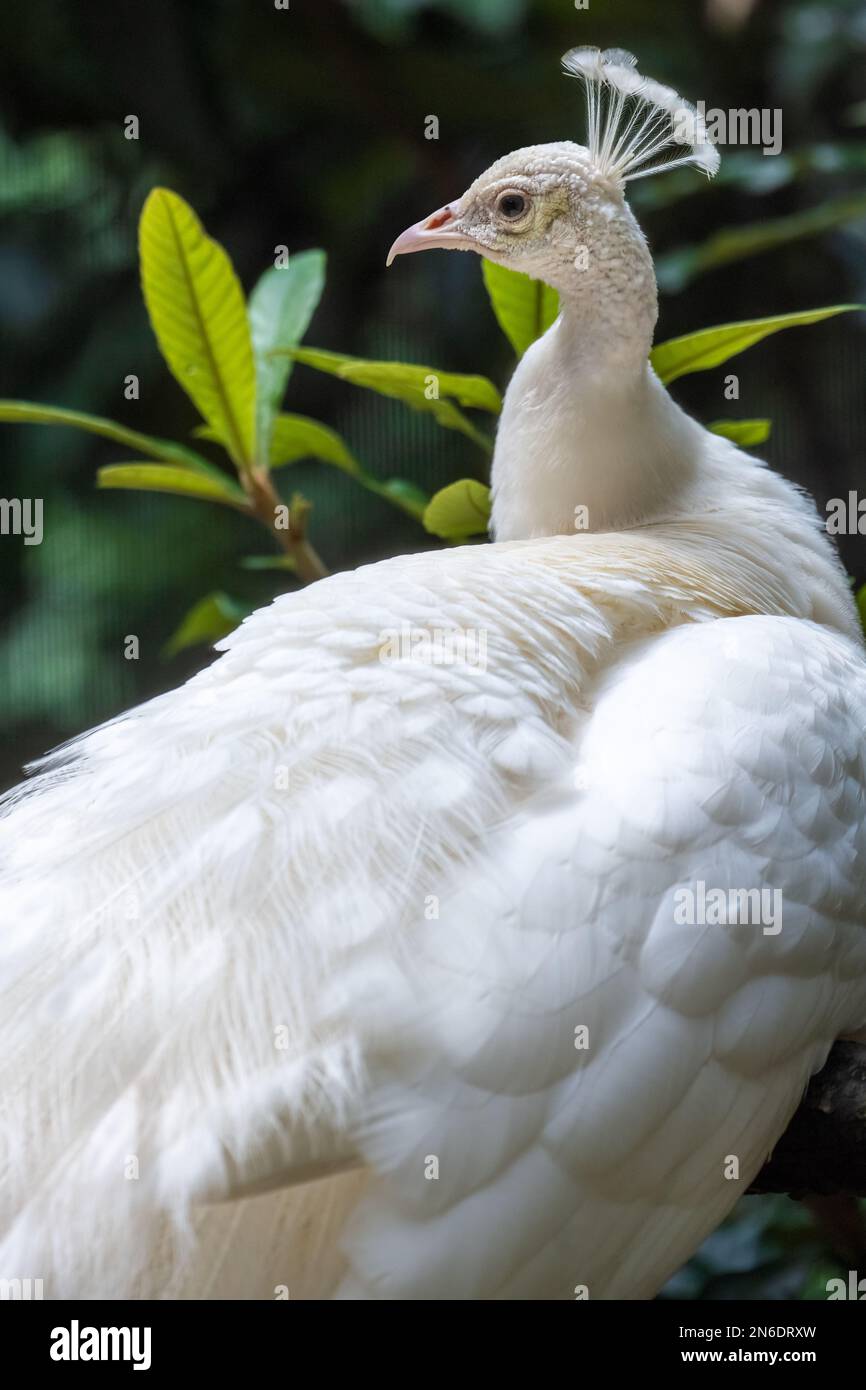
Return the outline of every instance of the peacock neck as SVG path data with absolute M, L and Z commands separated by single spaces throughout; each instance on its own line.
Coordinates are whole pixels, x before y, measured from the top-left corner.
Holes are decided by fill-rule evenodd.
M 527 351 L 517 368 L 506 393 L 493 462 L 493 533 L 498 540 L 579 532 L 616 530 L 671 516 L 692 482 L 698 459 L 700 428 L 675 405 L 650 368 L 648 357 L 655 314 L 647 306 L 581 293 L 562 294 L 562 312 L 553 327 Z

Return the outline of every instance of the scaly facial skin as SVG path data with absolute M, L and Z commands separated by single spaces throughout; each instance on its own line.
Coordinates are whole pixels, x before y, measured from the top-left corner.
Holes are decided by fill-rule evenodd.
M 652 267 L 643 238 L 617 184 L 597 173 L 586 149 L 569 141 L 519 149 L 496 162 L 457 200 L 410 227 L 393 243 L 387 263 L 399 255 L 436 247 L 473 250 L 498 263 L 545 281 L 574 301 L 593 299 L 616 262 L 618 275 L 624 274 L 649 304 L 655 301 Z
M 586 199 L 593 181 L 587 153 L 581 146 L 566 143 L 529 147 L 505 156 L 483 173 L 460 198 L 407 229 L 390 249 L 388 264 L 398 255 L 434 247 L 475 250 L 491 259 L 520 268 L 549 259 L 551 244 L 572 243 L 582 201 Z M 619 196 L 609 185 L 606 191 L 613 196 Z
M 496 162 L 472 184 L 459 202 L 459 229 L 473 241 L 480 253 L 518 270 L 549 263 L 552 249 L 560 248 L 571 261 L 582 208 L 594 183 L 587 152 L 579 146 L 566 143 L 520 149 Z

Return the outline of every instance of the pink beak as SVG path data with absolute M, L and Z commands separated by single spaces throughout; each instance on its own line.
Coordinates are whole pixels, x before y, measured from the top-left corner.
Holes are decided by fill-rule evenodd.
M 454 224 L 459 216 L 460 206 L 458 201 L 445 206 L 405 230 L 395 241 L 391 247 L 385 264 L 389 267 L 396 256 L 438 247 L 443 248 L 457 248 L 478 249 L 477 244 L 466 234 L 455 229 Z

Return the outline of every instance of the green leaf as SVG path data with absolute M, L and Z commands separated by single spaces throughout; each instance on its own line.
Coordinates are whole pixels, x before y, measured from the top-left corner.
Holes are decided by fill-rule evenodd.
M 271 449 L 271 467 L 275 468 L 305 457 L 312 457 L 336 466 L 353 478 L 369 491 L 389 501 L 415 519 L 421 520 L 430 497 L 412 482 L 397 478 L 380 481 L 367 471 L 354 456 L 338 434 L 318 422 L 302 416 L 282 414 L 276 418 Z
M 443 372 L 430 367 L 396 362 L 366 360 L 318 349 L 298 348 L 290 350 L 290 355 L 300 362 L 358 385 L 368 387 L 388 396 L 408 402 L 422 409 L 430 407 L 427 394 L 435 381 L 440 397 L 451 397 L 464 406 L 497 413 L 501 410 L 501 397 L 492 382 L 482 376 Z
M 842 313 L 856 311 L 864 306 L 848 304 L 761 319 L 739 322 L 709 328 L 670 340 L 655 347 L 650 356 L 651 363 L 662 382 L 668 384 L 686 374 L 714 368 L 768 336 L 784 329 L 816 323 Z
M 240 563 L 242 568 L 249 570 L 260 571 L 279 570 L 283 571 L 296 572 L 297 566 L 295 557 L 287 554 L 279 555 L 249 556 L 241 559 Z
M 866 633 L 866 585 L 862 585 L 856 596 L 856 601 L 861 623 L 864 629 L 864 633 Z
M 488 487 L 474 479 L 462 479 L 438 491 L 431 500 L 424 514 L 423 523 L 427 531 L 443 539 L 460 540 L 487 532 L 490 515 L 490 495 Z
M 97 479 L 99 488 L 156 491 L 218 502 L 247 510 L 247 500 L 243 490 L 227 478 L 218 479 L 205 476 L 183 468 L 151 462 L 131 462 L 104 466 L 98 470 Z
M 758 445 L 766 441 L 771 434 L 772 422 L 768 419 L 749 419 L 747 420 L 721 420 L 714 422 L 707 426 L 710 431 L 730 440 L 741 447 L 750 447 Z
M 501 399 L 493 383 L 484 377 L 442 372 L 426 366 L 384 361 L 369 361 L 323 350 L 305 348 L 288 350 L 296 360 L 358 386 L 374 390 L 383 395 L 399 400 L 412 408 L 431 413 L 440 425 L 462 432 L 487 451 L 492 450 L 492 441 L 472 424 L 452 402 L 497 414 L 501 408 Z
M 272 435 L 270 465 L 274 468 L 289 464 L 307 456 L 332 464 L 348 474 L 356 476 L 362 471 L 361 466 L 337 432 L 305 416 L 290 414 L 281 414 L 276 417 Z
M 190 609 L 175 632 L 163 648 L 163 657 L 170 657 L 191 646 L 214 642 L 229 634 L 251 611 L 250 607 L 221 592 L 214 592 L 203 598 Z
M 410 481 L 398 478 L 392 478 L 376 485 L 375 491 L 416 520 L 423 521 L 425 513 L 431 499 L 425 491 Z
M 526 349 L 550 327 L 559 313 L 559 296 L 555 290 L 523 273 L 506 268 L 484 258 L 482 262 L 483 278 L 496 319 L 518 356 L 522 356 Z
M 249 302 L 249 318 L 256 373 L 256 443 L 257 457 L 261 463 L 269 458 L 273 422 L 281 403 L 293 365 L 291 357 L 275 357 L 268 355 L 278 347 L 294 347 L 301 341 L 321 297 L 325 280 L 326 256 L 322 250 L 310 250 L 290 257 L 284 268 L 272 267 L 263 274 L 252 291 Z
M 293 463 L 305 458 L 315 458 L 334 465 L 356 478 L 363 471 L 360 464 L 339 435 L 335 431 L 308 417 L 290 414 L 279 414 L 273 422 L 269 465 L 272 469 Z M 200 426 L 193 433 L 197 438 L 216 439 L 215 431 L 208 426 Z
M 352 476 L 358 477 L 363 471 L 360 464 L 337 433 L 319 422 L 301 415 L 279 414 L 273 423 L 269 465 L 272 469 L 294 463 L 305 458 L 315 458 L 334 465 Z M 208 426 L 200 426 L 193 432 L 197 437 L 215 440 L 215 432 Z
M 678 293 L 702 272 L 739 261 L 831 230 L 866 215 L 866 194 L 861 193 L 842 197 L 780 218 L 720 230 L 702 244 L 676 248 L 659 258 L 656 264 L 658 284 L 664 290 Z
M 212 427 L 239 469 L 247 470 L 254 461 L 256 380 L 249 325 L 243 295 L 229 258 L 221 246 L 207 236 L 195 213 L 183 199 L 166 189 L 155 188 L 144 203 L 139 229 L 142 287 L 151 322 L 161 350 L 174 376 Z
M 319 422 L 300 415 L 281 414 L 276 417 L 272 435 L 270 467 L 275 468 L 293 463 L 303 458 L 315 458 L 338 467 L 369 491 L 389 501 L 416 520 L 421 520 L 429 499 L 428 495 L 413 483 L 397 478 L 380 481 L 367 471 L 355 457 L 338 434 Z M 201 426 L 194 432 L 198 437 L 213 438 L 215 434 L 209 426 Z
M 107 438 L 153 457 L 183 466 L 222 480 L 225 474 L 193 451 L 181 445 L 137 432 L 108 419 L 79 412 L 27 402 L 0 400 L 0 422 L 29 423 L 72 427 Z

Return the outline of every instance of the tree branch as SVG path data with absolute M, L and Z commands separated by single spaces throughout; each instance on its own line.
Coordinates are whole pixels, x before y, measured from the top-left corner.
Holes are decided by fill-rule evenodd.
M 304 583 L 310 583 L 327 576 L 329 572 L 306 536 L 306 525 L 311 505 L 298 495 L 293 496 L 289 511 L 289 525 L 286 529 L 276 525 L 277 509 L 284 505 L 273 487 L 269 475 L 265 470 L 255 469 L 244 479 L 250 502 L 250 512 L 264 524 L 281 547 L 293 559 L 295 572 Z

